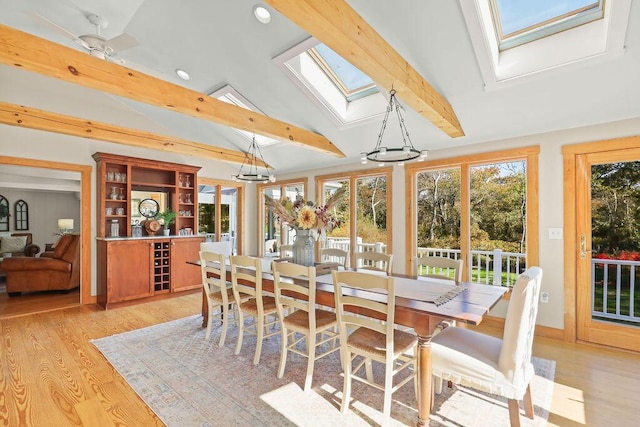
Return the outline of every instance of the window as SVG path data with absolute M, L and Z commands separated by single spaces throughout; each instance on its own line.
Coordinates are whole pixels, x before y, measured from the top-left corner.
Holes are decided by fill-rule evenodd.
M 267 209 L 265 202 L 265 195 L 277 200 L 287 197 L 291 200 L 295 200 L 298 195 L 306 199 L 307 179 L 281 181 L 276 184 L 272 184 L 266 183 L 257 185 L 258 203 L 259 214 L 258 217 L 258 236 L 262 236 L 262 243 L 258 249 L 259 256 L 280 256 L 280 245 L 292 245 L 295 232 L 289 227 L 283 224 L 278 224 L 275 219 L 270 209 Z
M 407 165 L 405 169 L 407 183 L 411 188 L 409 196 L 412 208 L 407 211 L 407 252 L 409 261 L 415 256 L 430 255 L 441 256 L 463 260 L 463 280 L 513 287 L 517 275 L 529 266 L 538 264 L 537 183 L 537 165 L 538 147 L 532 147 L 464 157 L 431 161 Z M 414 271 L 409 263 L 406 271 Z
M 210 96 L 227 103 L 232 104 L 261 114 L 265 114 L 232 87 L 227 85 L 222 88 L 210 94 Z M 255 134 L 256 143 L 261 146 L 267 146 L 279 142 L 279 140 L 262 135 Z M 255 133 L 235 128 L 232 128 L 246 139 L 251 142 Z
M 23 200 L 19 200 L 14 204 L 15 222 L 14 227 L 16 231 L 20 230 L 23 231 L 29 229 L 29 220 L 28 207 L 27 203 Z
M 9 219 L 10 213 L 8 200 L 4 196 L 0 195 L 0 231 L 9 231 Z
M 542 0 L 529 2 L 509 0 L 490 0 L 490 4 L 493 23 L 500 50 L 507 49 L 594 21 L 602 18 L 604 14 L 603 5 L 603 0 L 569 0 L 560 2 L 555 0 Z
M 198 178 L 198 220 L 199 234 L 204 234 L 209 241 L 231 241 L 233 255 L 241 252 L 243 248 L 239 247 L 241 240 L 242 209 L 241 204 L 243 189 L 241 184 L 205 178 Z
M 583 60 L 592 64 L 613 59 L 624 53 L 624 46 L 629 20 L 632 0 L 569 0 L 561 2 L 551 0 L 529 1 L 499 0 L 479 1 L 459 0 L 476 57 L 487 91 L 524 79 L 532 78 L 538 73 L 556 69 L 562 66 L 574 66 Z
M 343 185 L 348 187 L 349 191 L 343 202 L 336 205 L 334 215 L 343 223 L 340 227 L 333 229 L 320 244 L 321 247 L 344 249 L 352 255 L 356 251 L 374 251 L 393 254 L 391 245 L 392 235 L 390 226 L 391 222 L 392 200 L 390 189 L 392 182 L 392 167 L 387 167 L 341 174 L 320 176 L 316 178 L 317 193 L 322 195 L 322 202 L 326 201 L 335 190 Z M 351 259 L 350 265 L 356 266 L 355 260 Z
M 315 39 L 311 38 L 278 56 L 274 60 L 292 80 L 340 126 L 344 127 L 368 122 L 374 120 L 386 110 L 387 100 L 379 91 L 376 85 L 370 78 L 329 48 Z

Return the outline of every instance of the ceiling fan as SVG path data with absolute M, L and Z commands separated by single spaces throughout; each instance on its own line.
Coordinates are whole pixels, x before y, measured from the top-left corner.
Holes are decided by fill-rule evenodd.
M 74 41 L 87 51 L 90 55 L 107 61 L 125 65 L 125 60 L 117 56 L 120 52 L 138 45 L 137 40 L 129 34 L 123 33 L 113 38 L 109 39 L 104 38 L 100 31 L 108 27 L 108 23 L 107 19 L 96 14 L 89 14 L 85 15 L 86 19 L 96 28 L 96 34 L 77 35 L 46 18 L 38 14 L 34 13 L 33 15 L 47 24 L 53 29 Z

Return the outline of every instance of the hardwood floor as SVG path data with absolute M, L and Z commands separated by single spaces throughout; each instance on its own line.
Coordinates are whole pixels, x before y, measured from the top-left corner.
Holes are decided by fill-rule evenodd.
M 42 312 L 71 307 L 79 305 L 80 299 L 80 289 L 77 288 L 67 293 L 65 292 L 38 292 L 25 294 L 15 297 L 9 297 L 6 292 L 0 293 L 0 319 L 20 316 L 37 312 Z
M 25 425 L 44 426 L 58 426 L 163 425 L 160 421 L 94 347 L 89 340 L 180 318 L 201 312 L 201 293 L 192 293 L 184 296 L 121 307 L 104 311 L 94 306 L 80 306 L 25 316 L 1 319 L 0 324 L 0 425 L 17 426 Z M 570 344 L 537 337 L 533 354 L 557 361 L 553 400 L 548 426 L 619 426 L 634 425 L 640 417 L 638 398 L 640 394 L 640 355 L 581 344 Z M 484 332 L 499 333 L 485 328 Z

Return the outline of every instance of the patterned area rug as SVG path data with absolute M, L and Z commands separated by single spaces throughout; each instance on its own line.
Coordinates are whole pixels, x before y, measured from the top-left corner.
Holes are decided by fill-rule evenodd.
M 338 425 L 361 426 L 379 425 L 381 419 L 383 393 L 354 381 L 350 409 L 344 416 L 339 411 L 342 393 L 339 356 L 335 353 L 316 362 L 312 390 L 305 394 L 302 389 L 306 368 L 306 358 L 290 353 L 283 378 L 276 377 L 280 354 L 280 339 L 277 335 L 264 342 L 259 366 L 252 365 L 256 338 L 245 334 L 242 351 L 237 357 L 233 354 L 236 342 L 236 328 L 230 326 L 224 348 L 218 347 L 219 329 L 215 324 L 210 340 L 205 340 L 205 329 L 201 327 L 201 315 L 195 316 L 91 341 L 167 426 L 334 426 Z M 437 395 L 430 426 L 509 426 L 507 401 L 462 387 L 449 389 L 445 385 L 442 395 Z M 536 374 L 532 387 L 536 417 L 533 421 L 521 415 L 524 426 L 542 426 L 546 424 L 553 391 L 554 361 L 534 358 Z M 411 382 L 394 394 L 391 417 L 393 425 L 415 425 L 417 418 L 417 404 Z

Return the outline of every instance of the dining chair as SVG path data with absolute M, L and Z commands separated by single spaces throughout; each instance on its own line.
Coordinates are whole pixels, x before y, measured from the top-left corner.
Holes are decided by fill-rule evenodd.
M 231 321 L 230 313 L 233 309 L 234 314 L 233 318 L 236 323 L 238 319 L 237 306 L 232 288 L 226 280 L 226 258 L 225 254 L 204 251 L 200 251 L 199 253 L 204 294 L 205 294 L 208 307 L 207 329 L 205 339 L 209 339 L 212 328 L 213 319 L 219 319 L 222 326 L 219 344 L 221 348 L 224 344 L 228 325 Z M 240 301 L 247 301 L 251 297 L 245 294 L 240 294 Z
M 343 396 L 340 412 L 345 413 L 350 403 L 352 380 L 357 380 L 384 392 L 383 415 L 383 425 L 387 425 L 390 420 L 391 398 L 393 393 L 410 381 L 415 380 L 417 336 L 394 328 L 395 300 L 394 278 L 350 271 L 332 271 L 335 290 L 336 310 L 340 336 L 340 346 L 344 373 Z M 376 382 L 373 373 L 373 362 L 384 364 L 384 383 Z M 402 372 L 404 376 L 393 385 L 394 376 Z M 386 295 L 380 294 L 381 289 Z
M 502 339 L 480 333 L 472 330 L 455 327 L 448 327 L 431 339 L 432 367 L 436 392 L 440 392 L 444 380 L 507 398 L 511 426 L 519 426 L 520 422 L 518 400 L 524 400 L 524 413 L 529 418 L 534 419 L 533 407 L 530 384 L 535 373 L 531 360 L 531 356 L 541 283 L 542 271 L 540 267 L 530 267 L 517 278 L 509 300 Z
M 380 252 L 368 251 L 364 251 L 362 252 L 355 252 L 354 255 L 356 262 L 356 268 L 361 269 L 385 272 L 389 276 L 392 272 L 392 265 L 393 255 Z
M 341 348 L 335 343 L 338 339 L 336 313 L 320 309 L 316 305 L 316 269 L 312 266 L 308 267 L 297 264 L 284 262 L 273 262 L 272 266 L 276 303 L 281 324 L 281 357 L 277 377 L 282 378 L 285 368 L 288 351 L 306 357 L 308 361 L 304 387 L 304 391 L 308 391 L 311 386 L 315 361 L 337 351 Z M 300 346 L 304 339 L 305 350 L 301 350 Z M 303 335 L 297 339 L 296 334 Z M 320 348 L 324 346 L 330 348 Z
M 458 260 L 445 257 L 424 255 L 426 256 L 414 257 L 414 274 L 417 276 L 442 279 L 454 280 L 460 282 L 462 279 L 462 274 L 463 260 Z M 451 270 L 453 270 L 453 276 L 450 275 Z
M 263 294 L 262 287 L 262 262 L 259 258 L 241 255 L 230 256 L 232 287 L 235 300 L 238 307 L 238 337 L 235 354 L 239 354 L 242 346 L 244 332 L 257 337 L 254 361 L 254 365 L 259 364 L 263 340 L 281 332 L 274 326 L 279 323 L 276 304 L 273 296 Z M 248 324 L 244 323 L 244 314 L 253 318 L 253 322 Z M 242 294 L 250 295 L 251 299 L 243 300 Z M 269 327 L 273 327 L 270 333 Z
M 292 257 L 293 255 L 293 245 L 280 245 L 279 249 L 280 257 L 281 258 Z
M 321 261 L 326 262 L 337 262 L 341 264 L 345 269 L 349 268 L 349 254 L 347 251 L 337 248 L 323 248 L 320 253 L 321 257 Z
M 228 258 L 232 253 L 232 247 L 230 241 L 222 241 L 218 242 L 200 242 L 200 250 L 202 251 L 211 252 L 224 255 Z

